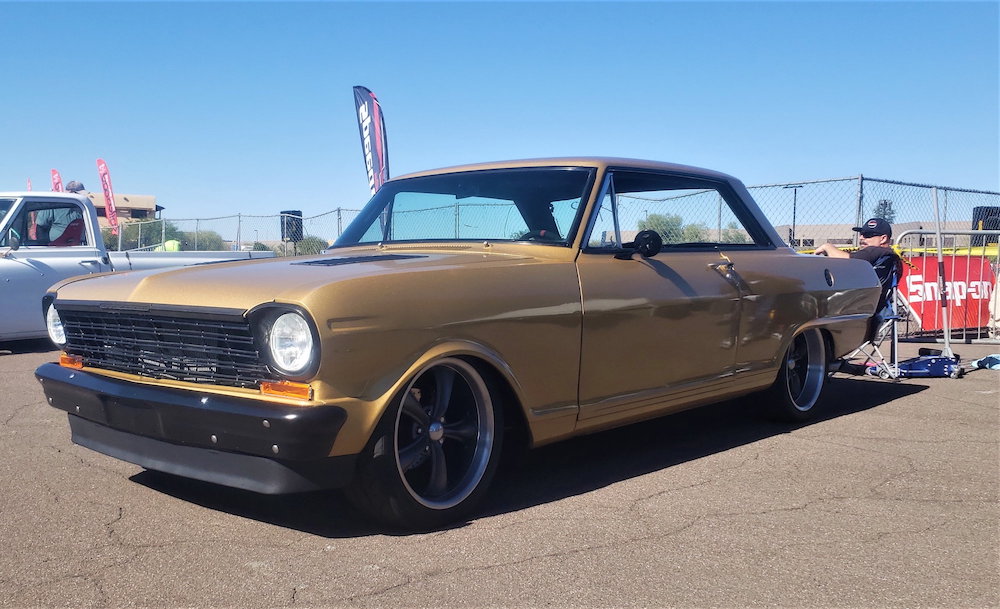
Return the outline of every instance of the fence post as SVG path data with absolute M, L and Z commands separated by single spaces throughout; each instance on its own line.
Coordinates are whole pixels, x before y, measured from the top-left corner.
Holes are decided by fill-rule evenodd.
M 720 192 L 720 194 L 717 194 L 717 239 L 720 243 L 722 240 L 722 230 L 721 226 L 722 216 L 722 211 L 723 199 Z
M 164 247 L 166 250 L 166 246 L 165 241 L 166 243 L 165 234 L 165 228 L 166 220 L 162 219 L 160 220 L 161 224 L 161 243 Z
M 141 228 L 143 224 L 143 222 L 138 222 L 136 223 L 137 227 L 137 248 L 140 249 L 142 248 L 141 236 Z
M 122 251 L 122 242 L 124 230 L 124 224 L 119 224 L 118 229 L 118 244 L 117 251 Z
M 237 215 L 237 221 L 236 244 L 236 251 L 242 251 L 241 234 L 241 215 L 239 212 Z
M 337 207 L 337 237 L 339 238 L 342 232 L 342 211 L 341 207 Z
M 863 213 L 864 197 L 864 179 L 863 174 L 859 174 L 858 179 L 858 185 L 857 204 L 855 226 L 860 226 L 864 219 Z M 859 239 L 860 233 L 855 232 L 853 236 L 853 244 L 855 247 L 859 246 Z
M 195 220 L 196 226 L 194 242 L 195 247 L 195 251 L 199 251 L 198 244 L 198 238 L 200 230 L 200 221 L 201 220 L 197 219 Z

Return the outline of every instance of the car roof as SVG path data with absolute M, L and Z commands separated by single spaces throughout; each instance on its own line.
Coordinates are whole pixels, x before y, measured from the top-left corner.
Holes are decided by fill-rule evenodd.
M 41 191 L 5 191 L 0 193 L 0 197 L 9 198 L 34 198 L 57 199 L 65 198 L 79 201 L 87 198 L 86 195 L 69 192 Z
M 611 157 L 554 157 L 546 158 L 527 159 L 489 162 L 454 166 L 411 173 L 393 178 L 394 180 L 447 173 L 513 168 L 540 167 L 585 167 L 602 169 L 611 168 L 625 168 L 672 172 L 718 180 L 739 181 L 731 175 L 712 170 L 686 165 L 638 159 Z

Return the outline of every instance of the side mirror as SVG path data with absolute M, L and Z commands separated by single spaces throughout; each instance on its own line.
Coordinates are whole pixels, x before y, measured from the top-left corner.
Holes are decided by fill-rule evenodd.
M 7 242 L 8 250 L 4 253 L 8 253 L 11 251 L 15 251 L 19 249 L 21 244 L 20 239 L 18 232 L 15 229 L 11 228 L 7 230 Z
M 630 243 L 622 244 L 628 250 L 615 256 L 619 259 L 631 259 L 634 253 L 639 253 L 643 258 L 647 258 L 655 256 L 662 250 L 663 242 L 661 237 L 656 231 L 650 230 L 643 230 L 637 234 L 634 241 Z

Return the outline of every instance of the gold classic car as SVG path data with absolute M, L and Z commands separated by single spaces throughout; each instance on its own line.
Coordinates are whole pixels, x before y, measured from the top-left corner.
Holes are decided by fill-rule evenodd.
M 67 411 L 74 443 L 147 468 L 266 494 L 339 487 L 368 515 L 396 527 L 426 530 L 467 515 L 493 479 L 503 445 L 536 446 L 750 393 L 773 414 L 801 421 L 814 413 L 830 364 L 865 340 L 880 291 L 875 274 L 866 262 L 796 254 L 782 242 L 738 179 L 694 167 L 625 159 L 565 158 L 471 165 L 403 176 L 385 183 L 325 254 L 73 279 L 57 284 L 42 303 L 51 337 L 63 350 L 58 363 L 44 364 L 35 372 L 52 407 Z

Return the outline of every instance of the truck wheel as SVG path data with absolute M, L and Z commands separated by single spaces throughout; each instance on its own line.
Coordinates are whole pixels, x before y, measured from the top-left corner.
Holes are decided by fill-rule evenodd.
M 813 415 L 826 380 L 826 347 L 821 332 L 816 329 L 810 329 L 796 336 L 782 358 L 777 379 L 767 393 L 770 414 L 776 418 L 788 421 L 805 421 Z
M 384 414 L 361 460 L 355 480 L 347 495 L 361 511 L 392 527 L 409 530 L 425 530 L 440 527 L 468 513 L 484 495 L 496 471 L 502 443 L 503 413 L 488 383 L 473 365 L 462 359 L 448 358 L 433 362 L 417 373 Z

